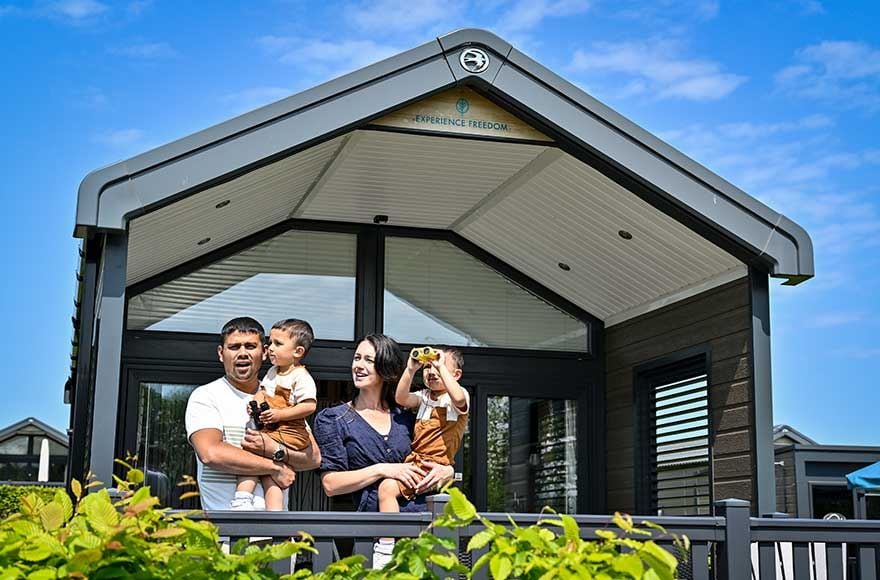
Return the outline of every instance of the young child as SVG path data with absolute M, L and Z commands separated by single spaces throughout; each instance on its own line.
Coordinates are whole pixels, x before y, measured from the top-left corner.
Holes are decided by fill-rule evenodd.
M 445 465 L 452 465 L 467 427 L 469 408 L 469 394 L 459 383 L 464 363 L 462 352 L 455 347 L 438 347 L 439 358 L 424 366 L 423 377 L 426 388 L 411 394 L 410 389 L 415 374 L 424 364 L 411 357 L 397 387 L 395 397 L 397 403 L 405 408 L 417 411 L 411 452 L 404 462 L 419 465 L 425 460 Z M 378 492 L 380 512 L 399 512 L 398 496 L 411 500 L 415 495 L 414 490 L 395 479 L 385 479 L 380 484 Z M 394 541 L 383 537 L 374 547 L 374 568 L 380 568 L 390 559 Z
M 273 365 L 261 382 L 261 389 L 253 399 L 259 403 L 266 400 L 270 407 L 259 415 L 267 434 L 279 444 L 275 459 L 282 462 L 286 455 L 284 448 L 303 450 L 311 444 L 305 418 L 314 413 L 316 408 L 316 389 L 315 382 L 302 363 L 314 340 L 313 330 L 308 322 L 295 319 L 285 319 L 274 324 L 269 335 L 268 358 Z M 241 475 L 238 479 L 235 495 L 229 507 L 235 510 L 251 510 L 258 477 Z M 270 476 L 263 476 L 258 479 L 262 483 L 267 511 L 283 510 L 283 492 Z

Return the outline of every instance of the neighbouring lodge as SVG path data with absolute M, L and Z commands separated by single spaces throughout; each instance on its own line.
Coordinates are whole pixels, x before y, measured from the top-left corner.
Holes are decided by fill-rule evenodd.
M 82 239 L 72 372 L 64 393 L 71 405 L 69 477 L 91 470 L 109 482 L 115 458 L 135 452 L 150 481 L 177 506 L 173 483 L 196 468 L 184 431 L 184 409 L 191 390 L 223 374 L 216 350 L 220 326 L 233 316 L 252 315 L 267 326 L 290 315 L 310 321 L 318 339 L 305 361 L 317 384 L 319 408 L 346 399 L 355 338 L 380 330 L 406 347 L 442 343 L 462 346 L 468 363 L 463 381 L 474 403 L 468 433 L 456 460 L 462 487 L 482 511 L 533 512 L 546 505 L 573 513 L 707 514 L 715 500 L 733 497 L 750 500 L 756 513 L 776 512 L 771 392 L 769 282 L 796 285 L 814 276 L 811 239 L 802 228 L 632 123 L 488 32 L 465 29 L 86 176 L 79 189 L 75 236 Z M 349 510 L 345 497 L 326 498 L 314 473 L 300 475 L 292 493 L 292 509 Z

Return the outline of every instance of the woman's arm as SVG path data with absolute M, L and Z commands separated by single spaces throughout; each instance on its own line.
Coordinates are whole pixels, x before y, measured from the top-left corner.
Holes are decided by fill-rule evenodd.
M 362 468 L 346 471 L 327 471 L 321 474 L 322 484 L 327 495 L 332 496 L 355 492 L 372 484 L 381 479 L 397 479 L 409 487 L 415 487 L 417 480 L 417 476 L 422 476 L 426 473 L 416 465 L 403 463 L 379 463 Z

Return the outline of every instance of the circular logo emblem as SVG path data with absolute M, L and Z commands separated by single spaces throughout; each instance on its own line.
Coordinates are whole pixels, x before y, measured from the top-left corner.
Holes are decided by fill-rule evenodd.
M 846 520 L 846 517 L 842 514 L 834 512 L 830 512 L 830 513 L 825 514 L 822 519 L 825 520 Z
M 468 101 L 464 98 L 459 98 L 456 103 L 456 109 L 459 113 L 463 115 L 469 110 L 470 106 Z
M 460 63 L 463 68 L 469 72 L 474 73 L 482 73 L 488 68 L 489 62 L 489 58 L 486 52 L 480 49 L 474 48 L 469 48 L 462 51 L 460 55 Z

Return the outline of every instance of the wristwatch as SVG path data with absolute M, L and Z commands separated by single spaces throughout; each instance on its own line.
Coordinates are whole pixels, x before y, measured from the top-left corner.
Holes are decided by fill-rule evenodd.
M 286 451 L 285 447 L 281 444 L 277 442 L 277 447 L 272 456 L 272 461 L 280 463 L 284 463 L 286 456 Z

